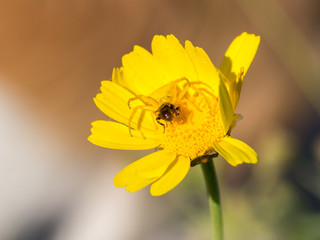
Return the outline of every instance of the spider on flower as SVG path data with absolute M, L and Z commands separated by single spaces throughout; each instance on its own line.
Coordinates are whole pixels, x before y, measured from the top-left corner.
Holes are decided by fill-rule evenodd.
M 190 89 L 194 91 L 194 96 L 196 97 L 200 95 L 204 98 L 210 108 L 211 106 L 211 102 L 209 98 L 208 100 L 208 95 L 214 98 L 216 98 L 211 91 L 212 90 L 210 86 L 202 82 L 190 82 L 187 78 L 183 77 L 170 83 L 161 90 L 166 89 L 171 89 L 170 96 L 160 97 L 158 102 L 154 97 L 148 96 L 138 95 L 128 100 L 128 105 L 131 110 L 130 102 L 137 100 L 141 100 L 144 105 L 139 105 L 133 108 L 132 112 L 129 118 L 128 125 L 130 135 L 133 136 L 131 132 L 132 129 L 131 124 L 135 116 L 139 110 L 141 110 L 137 130 L 139 130 L 145 113 L 147 111 L 151 112 L 154 116 L 153 120 L 164 127 L 164 133 L 168 122 L 172 123 L 175 118 L 180 115 L 181 109 L 181 100 L 188 94 Z M 195 85 L 203 85 L 203 87 L 198 87 Z M 200 108 L 198 111 L 202 111 Z M 157 124 L 155 128 L 158 128 Z M 184 84 L 181 82 L 185 82 Z

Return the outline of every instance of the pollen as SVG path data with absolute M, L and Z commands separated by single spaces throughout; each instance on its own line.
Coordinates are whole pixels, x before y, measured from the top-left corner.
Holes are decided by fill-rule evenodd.
M 178 155 L 182 155 L 194 159 L 198 157 L 214 151 L 213 143 L 219 141 L 219 139 L 225 136 L 223 125 L 218 102 L 218 99 L 211 96 L 204 96 L 200 95 L 191 97 L 188 95 L 180 101 L 177 105 L 180 109 L 180 112 L 178 116 L 174 117 L 172 123 L 167 123 L 165 129 L 163 141 L 159 147 L 174 152 Z

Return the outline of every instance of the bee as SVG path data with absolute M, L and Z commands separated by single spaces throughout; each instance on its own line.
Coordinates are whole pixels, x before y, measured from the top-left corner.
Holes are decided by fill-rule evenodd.
M 168 102 L 164 102 L 155 113 L 158 113 L 156 120 L 159 124 L 165 127 L 165 126 L 166 125 L 159 121 L 161 120 L 165 120 L 163 121 L 170 122 L 172 125 L 172 119 L 173 121 L 174 117 L 179 115 L 180 113 L 180 107 L 176 107 L 172 104 Z

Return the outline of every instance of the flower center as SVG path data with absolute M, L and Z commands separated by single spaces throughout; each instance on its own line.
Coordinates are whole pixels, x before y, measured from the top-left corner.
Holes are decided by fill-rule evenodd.
M 182 98 L 179 102 L 175 103 L 175 107 L 179 107 L 179 114 L 173 118 L 172 123 L 166 121 L 163 141 L 160 146 L 160 148 L 175 152 L 179 155 L 189 156 L 192 160 L 203 155 L 208 154 L 214 150 L 213 143 L 216 142 L 225 135 L 218 102 L 216 98 L 202 94 L 196 93 L 192 96 L 189 94 Z

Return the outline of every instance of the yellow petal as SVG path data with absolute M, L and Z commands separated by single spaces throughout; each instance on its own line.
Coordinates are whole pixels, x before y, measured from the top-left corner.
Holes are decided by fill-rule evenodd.
M 241 81 L 235 81 L 231 83 L 227 80 L 225 76 L 220 72 L 220 77 L 224 83 L 229 94 L 233 109 L 234 112 L 239 101 L 240 94 L 242 86 L 243 77 L 240 74 L 238 78 Z
M 167 37 L 157 35 L 153 38 L 152 45 L 152 52 L 154 56 L 159 62 L 163 63 L 167 73 L 168 73 L 166 82 L 170 82 L 179 79 L 183 77 L 187 78 L 189 81 L 196 81 L 197 77 L 194 66 L 188 55 L 186 51 L 180 43 L 179 40 L 172 35 L 168 35 Z
M 234 111 L 232 103 L 230 98 L 229 93 L 223 81 L 221 80 L 220 79 L 219 92 L 219 105 L 222 119 L 225 131 L 225 133 L 227 133 L 229 129 L 232 122 Z
M 226 52 L 221 64 L 219 68 L 224 75 L 227 79 L 227 81 L 234 82 L 243 67 L 244 70 L 243 76 L 245 75 L 257 51 L 259 44 L 260 40 L 260 36 L 256 36 L 253 34 L 249 34 L 244 32 L 233 40 Z
M 121 68 L 115 68 L 113 69 L 112 78 L 112 82 L 117 84 L 123 87 L 129 91 L 130 91 L 130 87 L 129 84 L 131 81 L 127 78 L 125 74 L 124 75 L 123 67 L 119 67 Z
M 215 96 L 217 96 L 218 92 L 219 79 L 219 75 L 217 70 L 213 64 L 208 56 L 203 49 L 198 47 L 194 47 L 190 41 L 186 41 L 185 46 L 186 51 L 190 58 L 192 62 L 195 69 L 197 75 L 197 79 L 194 81 L 200 81 L 205 83 L 209 85 L 212 89 Z
M 133 177 L 134 180 L 129 183 L 125 188 L 125 189 L 131 193 L 135 192 L 147 186 L 156 180 L 158 178 L 152 178 L 144 179 L 146 178 Z
M 121 86 L 113 82 L 109 81 L 101 81 L 101 93 L 97 94 L 94 101 L 98 108 L 105 114 L 111 118 L 119 122 L 123 123 L 127 125 L 129 124 L 129 118 L 132 112 L 136 106 L 141 105 L 145 105 L 139 100 L 135 100 L 130 103 L 131 108 L 129 108 L 128 103 L 129 99 L 135 96 L 127 90 Z M 141 130 L 154 131 L 155 129 L 155 123 L 152 119 L 153 114 L 151 112 L 147 112 L 149 113 L 144 115 L 142 123 L 139 125 Z M 131 126 L 136 129 L 138 125 L 139 119 L 141 115 L 141 111 L 138 111 L 132 121 Z
M 258 159 L 257 153 L 249 146 L 245 143 L 239 140 L 229 137 L 223 137 L 220 142 L 214 144 L 215 149 L 230 165 L 235 166 L 239 164 L 246 163 L 257 163 Z
M 89 141 L 94 144 L 103 147 L 115 149 L 132 150 L 136 150 L 151 149 L 156 147 L 160 145 L 160 141 L 155 135 L 147 134 L 146 132 L 144 139 L 139 131 L 132 130 L 132 136 L 130 135 L 128 127 L 119 123 L 108 121 L 99 120 L 92 123 L 91 134 L 88 138 Z
M 225 54 L 225 55 L 219 68 L 223 76 L 223 80 L 224 80 L 229 91 L 233 106 L 233 109 L 235 109 L 238 103 L 242 86 L 243 78 L 247 71 L 257 51 L 260 40 L 260 37 L 253 34 L 249 34 L 245 32 L 233 40 Z
M 167 169 L 170 164 L 175 160 L 177 154 L 163 150 L 153 153 L 148 155 L 132 163 L 126 167 L 115 176 L 114 181 L 114 185 L 120 188 L 126 186 L 126 189 L 131 192 L 136 191 L 144 187 L 154 181 L 158 178 L 163 175 L 163 174 Z M 143 174 L 146 173 L 146 175 Z
M 164 194 L 171 190 L 183 180 L 189 170 L 190 166 L 190 159 L 187 157 L 183 156 L 179 156 L 172 164 L 168 169 L 165 174 L 151 185 L 150 193 L 154 196 L 159 196 Z
M 166 70 L 160 62 L 149 52 L 143 48 L 139 46 L 135 46 L 132 52 L 123 56 L 122 60 L 124 76 L 126 77 L 127 81 L 128 88 L 138 95 L 140 94 L 148 96 L 157 89 L 164 85 L 168 83 L 167 73 Z

